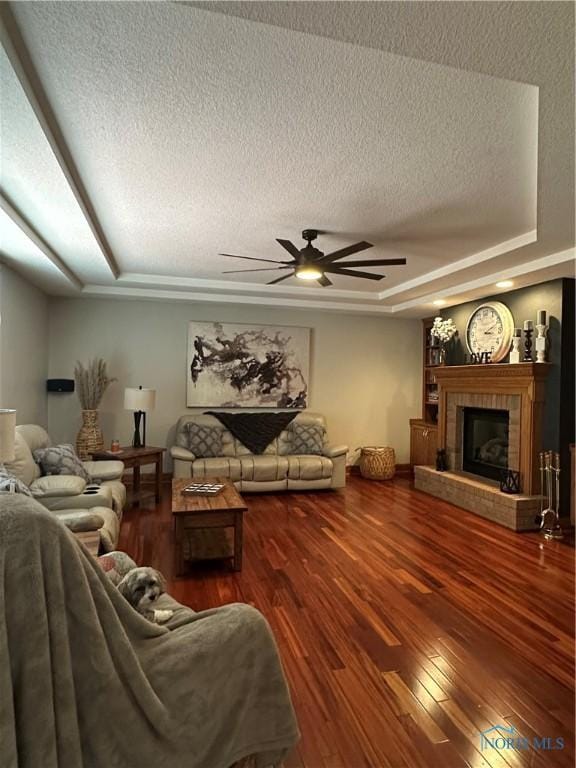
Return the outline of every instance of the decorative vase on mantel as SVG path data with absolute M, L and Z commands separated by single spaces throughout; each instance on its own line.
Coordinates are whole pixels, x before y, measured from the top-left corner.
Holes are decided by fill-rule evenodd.
M 104 444 L 103 435 L 99 425 L 97 410 L 82 410 L 82 425 L 78 433 L 76 440 L 76 450 L 78 455 L 81 460 L 89 460 L 94 452 L 104 450 Z
M 444 344 L 440 342 L 438 353 L 438 365 L 442 366 L 446 365 L 446 349 Z

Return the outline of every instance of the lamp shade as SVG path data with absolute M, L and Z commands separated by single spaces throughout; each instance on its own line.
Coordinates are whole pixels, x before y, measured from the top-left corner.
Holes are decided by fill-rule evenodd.
M 15 460 L 15 439 L 16 411 L 11 409 L 0 409 L 0 463 L 9 463 Z
M 156 389 L 143 388 L 139 388 L 125 388 L 124 399 L 124 408 L 127 410 L 148 412 L 154 409 L 155 405 Z

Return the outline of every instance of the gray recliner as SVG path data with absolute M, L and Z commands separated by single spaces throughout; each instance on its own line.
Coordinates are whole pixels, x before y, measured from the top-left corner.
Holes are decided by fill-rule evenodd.
M 126 501 L 126 489 L 121 480 L 124 469 L 122 461 L 82 462 L 92 481 L 100 484 L 97 493 L 87 492 L 85 479 L 72 475 L 56 475 L 42 476 L 40 468 L 34 460 L 33 451 L 52 445 L 48 433 L 40 425 L 20 425 L 15 428 L 15 461 L 6 465 L 7 470 L 28 487 L 37 501 L 63 519 L 66 525 L 74 531 L 99 530 L 103 548 L 107 550 L 114 549 L 117 544 L 123 509 Z

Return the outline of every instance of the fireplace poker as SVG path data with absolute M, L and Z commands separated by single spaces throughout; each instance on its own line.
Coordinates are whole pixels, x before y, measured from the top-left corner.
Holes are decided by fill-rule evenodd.
M 560 486 L 559 482 L 560 468 L 560 457 L 558 452 L 546 452 L 545 465 L 546 483 L 548 502 L 548 508 L 543 511 L 542 516 L 542 524 L 544 537 L 549 540 L 563 538 L 563 533 L 559 521 L 559 510 Z

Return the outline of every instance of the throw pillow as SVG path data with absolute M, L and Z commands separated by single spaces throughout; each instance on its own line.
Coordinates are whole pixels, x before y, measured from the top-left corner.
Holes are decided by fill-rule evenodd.
M 221 457 L 223 454 L 222 429 L 216 426 L 199 424 L 190 422 L 185 425 L 184 430 L 187 437 L 187 448 L 197 457 L 204 458 Z
M 27 485 L 18 479 L 13 475 L 5 471 L 0 471 L 0 492 L 11 492 L 13 487 L 14 492 L 29 496 L 33 495 Z
M 72 445 L 67 444 L 34 450 L 34 459 L 40 466 L 43 475 L 75 475 L 82 478 L 87 482 L 90 482 L 90 476 L 79 459 Z
M 118 551 L 113 551 L 99 557 L 97 561 L 101 567 L 113 584 L 117 585 L 126 574 L 132 569 L 137 567 L 135 562 L 125 553 Z
M 315 424 L 310 425 L 294 423 L 291 429 L 292 433 L 291 448 L 293 454 L 301 454 L 322 455 L 324 452 L 324 447 L 325 429 L 321 425 Z

